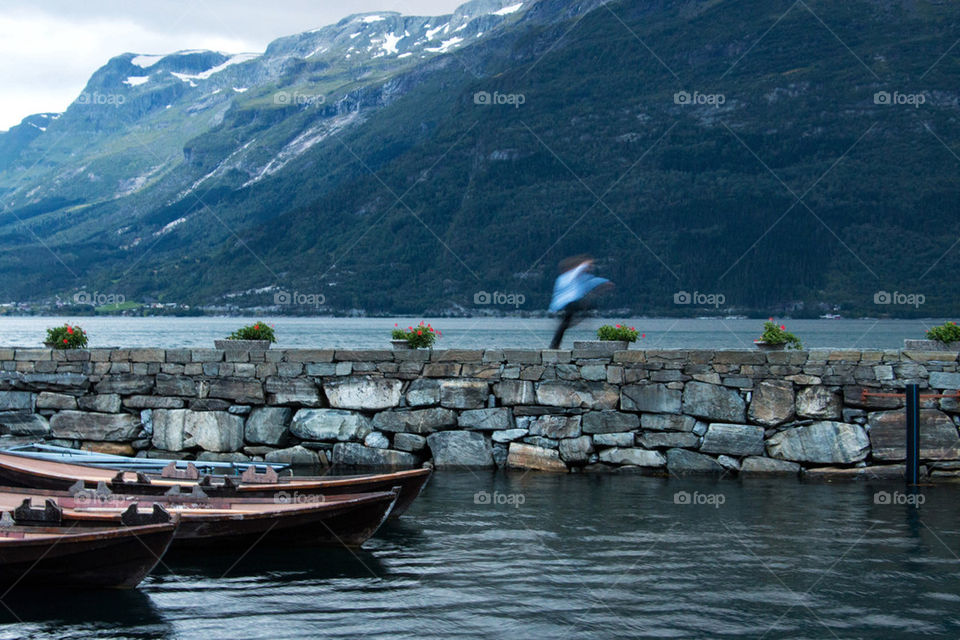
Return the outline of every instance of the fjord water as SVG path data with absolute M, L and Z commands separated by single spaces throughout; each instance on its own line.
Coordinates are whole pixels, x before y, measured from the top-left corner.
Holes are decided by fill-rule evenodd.
M 921 507 L 905 506 L 901 484 L 844 483 L 812 484 L 790 479 L 722 480 L 488 472 L 438 472 L 407 516 L 388 524 L 359 552 L 300 549 L 254 549 L 245 554 L 215 552 L 171 558 L 136 591 L 47 596 L 5 595 L 0 638 L 492 638 L 830 638 L 957 637 L 960 633 L 960 518 L 956 486 L 924 487 Z
M 68 323 L 79 324 L 87 332 L 91 347 L 119 346 L 123 347 L 212 348 L 214 340 L 225 337 L 238 327 L 255 322 L 261 318 L 215 317 L 48 317 L 0 316 L 0 346 L 40 346 L 47 328 Z M 610 320 L 590 318 L 568 331 L 563 344 L 569 348 L 574 340 L 595 339 L 595 329 L 603 324 L 622 321 L 647 335 L 634 348 L 753 348 L 753 341 L 762 331 L 762 319 L 701 319 L 641 318 Z M 274 348 L 326 348 L 365 349 L 389 347 L 389 337 L 395 323 L 403 327 L 419 323 L 419 318 L 368 318 L 278 317 L 262 319 L 275 326 L 278 342 Z M 806 347 L 874 348 L 901 349 L 905 338 L 924 338 L 925 330 L 945 320 L 814 319 L 810 320 L 785 320 L 787 328 L 798 335 Z M 547 348 L 557 322 L 548 318 L 478 318 L 430 318 L 426 320 L 443 331 L 443 339 L 437 343 L 436 348 L 480 349 L 485 348 Z

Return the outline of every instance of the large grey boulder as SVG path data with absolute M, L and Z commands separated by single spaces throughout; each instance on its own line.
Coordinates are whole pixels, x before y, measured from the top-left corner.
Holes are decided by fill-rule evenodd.
M 372 410 L 380 410 L 398 406 L 401 398 L 402 383 L 399 379 L 364 377 L 354 377 L 334 381 L 324 384 L 324 390 L 331 407 L 347 409 Z
M 333 449 L 333 465 L 385 468 L 407 468 L 415 466 L 417 462 L 416 456 L 411 453 L 392 450 L 366 447 L 359 443 L 346 442 L 336 444 Z
M 74 410 L 78 408 L 76 396 L 71 395 L 45 391 L 40 393 L 36 399 L 36 405 L 37 409 L 70 410 Z
M 528 435 L 528 429 L 522 428 L 515 428 L 513 429 L 509 429 L 498 431 L 491 432 L 492 441 L 496 443 L 508 443 Z
M 754 388 L 751 402 L 750 402 L 748 415 L 751 422 L 767 426 L 774 426 L 785 423 L 793 418 L 795 414 L 795 396 L 792 382 L 780 380 L 764 380 L 757 383 Z
M 155 448 L 170 451 L 180 451 L 197 448 L 217 452 L 230 452 L 239 450 L 243 447 L 244 421 L 242 417 L 223 411 L 193 411 L 186 409 L 159 409 L 153 411 L 153 435 L 152 440 Z
M 458 426 L 461 428 L 489 431 L 509 429 L 514 426 L 512 411 L 509 407 L 497 407 L 493 408 L 466 410 L 461 412 L 458 418 Z
M 74 411 L 61 411 L 50 418 L 50 432 L 53 437 L 63 438 L 118 442 L 130 441 L 136 438 L 140 428 L 139 417 L 132 414 L 102 414 Z
M 442 407 L 461 409 L 477 409 L 485 407 L 489 393 L 489 386 L 488 382 L 469 380 L 446 380 L 440 384 L 440 403 Z
M 92 395 L 82 396 L 78 398 L 78 405 L 81 410 L 103 413 L 119 413 L 121 409 L 121 396 L 118 394 L 96 394 Z
M 469 431 L 447 431 L 430 434 L 427 438 L 427 444 L 432 453 L 434 466 L 438 469 L 463 468 L 490 468 L 495 466 L 491 444 L 481 433 Z
M 623 387 L 621 391 L 621 408 L 626 411 L 635 411 L 647 413 L 656 413 L 679 414 L 681 410 L 681 394 L 680 390 L 668 388 L 665 384 L 649 384 L 647 385 L 628 385 Z
M 245 378 L 218 378 L 211 381 L 208 396 L 212 398 L 217 398 L 229 400 L 234 403 L 245 404 L 263 404 L 265 399 L 263 386 L 259 380 Z
M 667 450 L 666 456 L 667 460 L 667 468 L 669 472 L 676 475 L 697 474 L 722 474 L 726 469 L 713 457 L 679 448 Z
M 960 440 L 956 426 L 948 415 L 935 409 L 920 409 L 920 458 L 930 460 L 951 460 L 960 459 Z M 906 460 L 905 444 L 906 424 L 905 412 L 901 410 L 868 413 L 869 435 L 872 459 L 876 460 L 893 461 Z
M 696 434 L 690 432 L 656 431 L 642 433 L 638 438 L 638 441 L 641 446 L 648 449 L 661 448 L 694 448 L 698 447 L 700 439 Z
M 264 384 L 264 389 L 267 393 L 267 402 L 272 405 L 289 405 L 309 407 L 320 407 L 324 405 L 319 389 L 312 379 L 299 377 L 292 378 L 280 377 L 268 377 Z
M 5 411 L 0 413 L 0 434 L 18 436 L 44 436 L 50 433 L 50 426 L 46 418 L 37 414 L 25 411 Z
M 870 442 L 866 432 L 860 425 L 829 421 L 822 421 L 805 426 L 786 429 L 771 436 L 767 442 L 767 453 L 770 457 L 799 462 L 824 463 L 851 463 L 860 461 L 865 459 L 870 450 Z
M 599 433 L 592 436 L 594 445 L 598 447 L 630 447 L 634 445 L 635 441 L 635 434 L 631 432 L 625 432 L 621 433 Z
M 289 426 L 292 414 L 292 409 L 285 407 L 257 407 L 252 410 L 246 421 L 244 432 L 245 441 L 250 444 L 262 444 L 274 446 L 283 446 L 289 438 Z
M 536 470 L 552 472 L 567 472 L 568 468 L 560 458 L 557 450 L 512 441 L 509 446 L 508 455 L 506 461 L 506 466 L 511 468 Z
M 570 408 L 605 409 L 616 409 L 619 399 L 619 393 L 615 386 L 600 382 L 569 381 L 567 382 L 541 382 L 536 385 L 536 396 L 538 404 L 548 406 Z
M 725 454 L 733 456 L 760 455 L 764 453 L 764 429 L 758 425 L 714 423 L 710 423 L 704 435 L 700 450 L 707 453 Z
M 956 372 L 930 372 L 929 377 L 929 383 L 931 388 L 936 389 L 944 389 L 955 390 L 960 389 L 960 373 Z
M 287 448 L 275 450 L 267 453 L 264 457 L 265 462 L 282 463 L 298 466 L 317 466 L 321 464 L 321 460 L 318 453 L 299 445 Z
M 36 398 L 35 394 L 23 391 L 0 391 L 0 411 L 25 411 L 30 412 L 34 411 Z
M 409 386 L 406 393 L 406 400 L 408 405 L 416 407 L 425 406 L 433 406 L 439 404 L 440 398 L 440 385 L 439 381 L 434 379 L 419 378 L 412 381 Z
M 625 448 L 613 447 L 615 448 L 606 449 L 599 451 L 599 460 L 603 462 L 624 465 L 632 465 L 640 467 L 648 467 L 657 468 L 666 466 L 666 458 L 661 452 L 635 448 Z
M 722 386 L 696 381 L 691 381 L 686 384 L 683 392 L 682 413 L 718 422 L 725 422 L 742 423 L 745 419 L 745 405 L 744 401 L 737 391 Z
M 123 395 L 138 394 L 148 394 L 152 392 L 154 385 L 154 380 L 153 376 L 129 374 L 115 374 L 106 376 L 95 386 L 97 393 L 115 393 Z
M 842 413 L 842 398 L 840 393 L 824 386 L 812 386 L 802 389 L 796 396 L 796 412 L 800 417 L 830 420 L 840 420 Z
M 635 414 L 617 412 L 619 411 L 593 411 L 583 414 L 582 421 L 582 429 L 584 433 L 596 434 L 613 433 L 619 433 L 634 430 L 640 427 L 640 418 Z
M 457 422 L 457 413 L 450 409 L 438 407 L 432 407 L 424 409 L 404 410 L 391 410 L 378 413 L 373 417 L 373 426 L 380 431 L 413 433 L 425 435 L 444 429 L 456 426 Z
M 416 452 L 423 450 L 426 446 L 426 438 L 422 435 L 402 433 L 395 433 L 393 440 L 393 444 L 394 448 L 401 451 Z
M 639 421 L 643 430 L 664 431 L 694 432 L 698 421 L 694 418 L 686 415 L 660 414 L 650 413 L 652 414 L 643 414 Z
M 197 391 L 196 382 L 189 376 L 160 373 L 156 375 L 156 394 L 166 396 L 185 396 L 192 397 L 197 395 Z
M 86 374 L 76 373 L 30 373 L 20 374 L 16 371 L 16 378 L 19 384 L 23 386 L 28 390 L 39 391 L 86 392 L 90 386 L 90 380 Z M 134 376 L 143 379 L 152 386 L 152 376 Z
M 360 413 L 339 409 L 301 409 L 296 412 L 290 424 L 290 433 L 303 440 L 314 441 L 362 441 L 373 429 L 370 419 Z
M 526 425 L 531 436 L 541 436 L 554 439 L 577 437 L 581 435 L 581 416 L 577 415 L 572 416 L 558 415 L 544 415 L 530 420 Z
M 791 475 L 795 476 L 799 474 L 802 468 L 800 464 L 784 460 L 770 458 L 757 456 L 752 456 L 744 459 L 740 466 L 740 475 Z
M 494 394 L 504 406 L 529 405 L 537 404 L 536 393 L 533 383 L 529 381 L 513 380 L 504 380 L 493 385 L 493 390 Z
M 578 437 L 561 439 L 558 449 L 561 458 L 566 462 L 572 464 L 579 464 L 588 462 L 590 456 L 594 451 L 593 443 L 591 437 L 586 435 Z
M 390 440 L 381 432 L 374 431 L 368 434 L 367 434 L 363 441 L 364 446 L 373 448 L 386 449 L 390 448 Z

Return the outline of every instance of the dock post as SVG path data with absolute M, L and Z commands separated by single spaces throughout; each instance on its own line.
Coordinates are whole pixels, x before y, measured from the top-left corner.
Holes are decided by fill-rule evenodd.
M 905 480 L 908 485 L 919 485 L 919 411 L 920 407 L 919 384 L 907 384 L 906 389 L 906 457 Z

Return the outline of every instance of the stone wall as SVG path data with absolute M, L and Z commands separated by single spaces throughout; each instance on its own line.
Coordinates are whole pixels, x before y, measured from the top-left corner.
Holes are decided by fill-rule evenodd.
M 292 461 L 298 463 L 411 467 L 430 461 L 437 467 L 510 467 L 557 471 L 638 471 L 646 473 L 799 474 L 812 478 L 832 476 L 903 476 L 904 414 L 902 398 L 863 397 L 860 391 L 901 391 L 910 381 L 935 391 L 960 388 L 957 353 L 838 350 L 767 352 L 747 350 L 627 350 L 608 355 L 588 350 L 274 350 L 233 353 L 209 349 L 99 349 L 68 351 L 0 348 L 0 446 L 39 441 L 130 455 L 227 460 Z M 925 400 L 922 412 L 922 458 L 930 478 L 960 476 L 960 407 L 954 398 Z

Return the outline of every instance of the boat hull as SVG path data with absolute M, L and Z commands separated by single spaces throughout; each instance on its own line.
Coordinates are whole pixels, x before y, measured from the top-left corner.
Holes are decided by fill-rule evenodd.
M 240 483 L 233 487 L 223 482 L 231 476 L 209 476 L 212 484 L 202 485 L 203 492 L 212 497 L 240 497 L 263 498 L 279 502 L 295 499 L 299 495 L 337 495 L 386 491 L 399 487 L 399 496 L 390 517 L 397 517 L 406 512 L 425 487 L 432 473 L 430 469 L 415 469 L 390 473 L 347 476 L 296 476 L 282 477 L 273 483 Z M 115 477 L 119 471 L 68 463 L 40 460 L 8 453 L 0 453 L 0 479 L 15 486 L 55 490 L 69 490 L 79 479 L 87 488 L 95 488 L 101 481 L 114 492 L 133 495 L 163 495 L 174 487 L 180 487 L 181 491 L 188 492 L 199 482 L 195 480 L 164 478 L 158 475 L 139 475 L 128 472 L 124 476 L 128 481 L 116 482 Z
M 161 559 L 173 540 L 176 524 L 170 523 L 108 529 L 17 527 L 6 529 L 0 536 L 0 587 L 5 590 L 22 587 L 64 588 L 135 588 Z M 51 537 L 33 538 L 21 538 L 11 537 L 26 532 L 34 535 L 49 531 Z
M 174 549 L 213 545 L 231 548 L 257 545 L 288 546 L 341 546 L 357 548 L 373 536 L 389 515 L 397 500 L 398 490 L 328 497 L 320 495 L 312 496 L 310 502 L 295 504 L 274 503 L 266 499 L 230 498 L 212 498 L 194 499 L 184 496 L 141 496 L 110 494 L 99 497 L 89 490 L 79 494 L 50 490 L 4 488 L 0 493 L 0 509 L 12 510 L 28 499 L 33 503 L 51 500 L 61 509 L 63 522 L 80 527 L 98 527 L 121 524 L 124 511 L 133 505 L 142 513 L 158 505 L 178 517 L 180 524 L 173 543 Z

